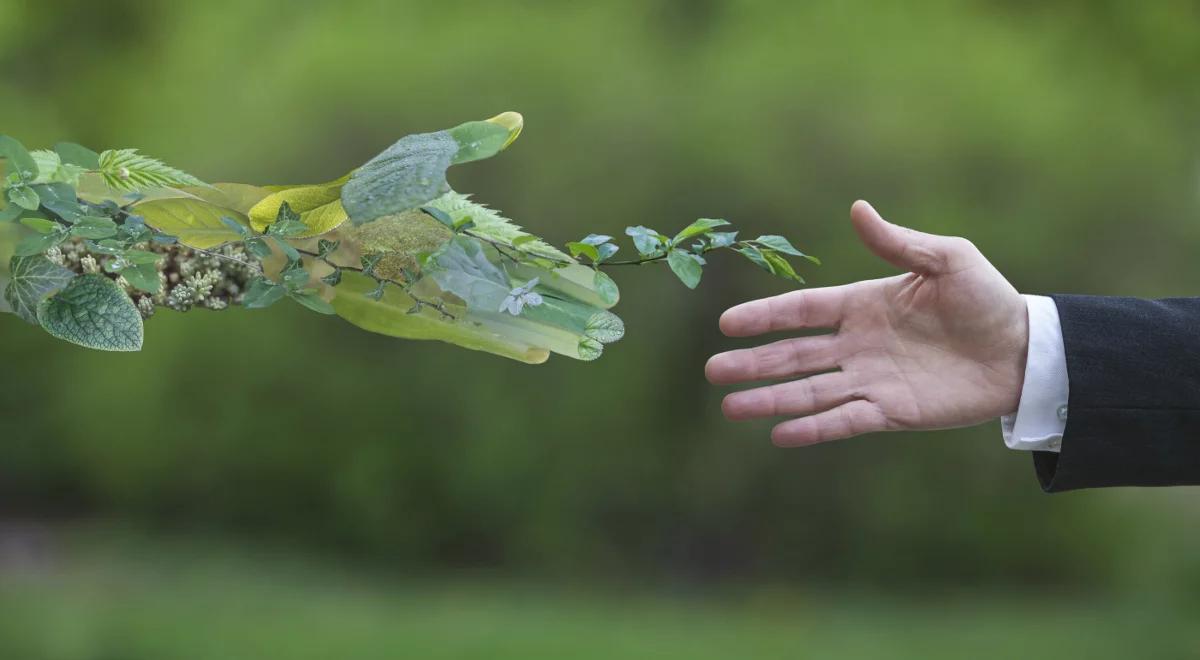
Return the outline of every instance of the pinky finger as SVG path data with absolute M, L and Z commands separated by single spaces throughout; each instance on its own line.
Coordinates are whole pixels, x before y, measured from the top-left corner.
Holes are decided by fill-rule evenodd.
M 848 438 L 861 434 L 886 430 L 888 426 L 886 418 L 873 402 L 858 399 L 816 414 L 785 421 L 774 427 L 771 436 L 773 444 L 782 447 L 795 447 Z

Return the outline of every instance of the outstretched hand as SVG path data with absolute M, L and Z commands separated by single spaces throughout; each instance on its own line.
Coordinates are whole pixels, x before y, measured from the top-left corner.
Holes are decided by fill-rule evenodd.
M 931 429 L 972 425 L 1016 411 L 1022 387 L 1029 332 L 1026 305 L 1021 296 L 967 239 L 921 233 L 886 222 L 868 203 L 859 200 L 851 209 L 851 223 L 868 249 L 907 274 L 835 287 L 796 291 L 735 306 L 721 315 L 720 328 L 727 336 L 740 337 L 801 330 L 836 329 L 830 334 L 793 337 L 751 348 L 718 354 L 708 361 L 705 374 L 713 384 L 785 381 L 729 394 L 723 401 L 723 411 L 730 420 L 791 416 L 773 428 L 772 441 L 779 446 L 802 446 L 877 431 Z

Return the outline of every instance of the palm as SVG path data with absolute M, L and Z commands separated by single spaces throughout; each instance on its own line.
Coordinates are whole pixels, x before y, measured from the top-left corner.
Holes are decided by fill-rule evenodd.
M 1027 333 L 1023 299 L 967 241 L 923 234 L 887 224 L 865 205 L 855 205 L 855 224 L 866 243 L 876 252 L 913 273 L 830 288 L 796 292 L 735 307 L 722 317 L 722 329 L 735 337 L 806 328 L 837 328 L 836 333 L 787 339 L 758 347 L 714 356 L 707 369 L 710 379 L 718 383 L 801 378 L 728 395 L 723 408 L 732 419 L 787 415 L 799 417 L 779 424 L 772 436 L 779 444 L 807 444 L 881 430 L 939 428 L 971 424 L 1014 411 L 1021 384 Z

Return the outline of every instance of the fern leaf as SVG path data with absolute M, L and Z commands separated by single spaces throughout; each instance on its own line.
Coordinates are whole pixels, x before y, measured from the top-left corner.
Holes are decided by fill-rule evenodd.
M 152 188 L 194 185 L 206 185 L 194 176 L 169 166 L 158 160 L 138 153 L 136 149 L 105 150 L 99 157 L 99 173 L 110 188 L 120 192 L 130 192 Z
M 495 210 L 470 200 L 470 196 L 451 191 L 426 205 L 441 210 L 455 220 L 468 215 L 475 224 L 468 232 L 477 236 L 506 245 L 530 254 L 558 261 L 574 261 L 570 256 L 538 238 L 533 236 Z M 535 240 L 518 241 L 522 237 L 530 237 Z

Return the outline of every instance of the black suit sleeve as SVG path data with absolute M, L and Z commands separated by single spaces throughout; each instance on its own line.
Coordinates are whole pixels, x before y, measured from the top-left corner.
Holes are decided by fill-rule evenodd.
M 1048 492 L 1098 487 L 1200 485 L 1200 299 L 1145 300 L 1126 298 L 1055 295 L 1062 328 L 1069 380 L 1067 422 L 1060 453 L 1034 452 L 1035 469 L 1043 488 Z

